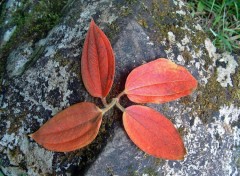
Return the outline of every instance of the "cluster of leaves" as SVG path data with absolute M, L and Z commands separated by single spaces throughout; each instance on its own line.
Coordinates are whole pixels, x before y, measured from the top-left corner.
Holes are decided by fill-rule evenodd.
M 209 34 L 213 41 L 214 45 L 220 49 L 225 50 L 231 51 L 240 49 L 240 16 L 239 12 L 240 6 L 240 0 L 187 0 L 189 6 L 191 10 L 194 17 L 200 17 L 199 21 L 203 26 L 205 31 Z
M 103 32 L 92 20 L 85 41 L 82 53 L 81 68 L 82 79 L 87 90 L 92 96 L 97 97 L 101 99 L 105 107 L 101 109 L 94 104 L 89 102 L 78 103 L 67 108 L 56 115 L 47 122 L 37 131 L 29 136 L 42 146 L 49 150 L 61 152 L 66 152 L 75 150 L 84 147 L 93 141 L 97 136 L 102 120 L 103 115 L 115 105 L 123 112 L 123 124 L 126 131 L 132 141 L 141 149 L 147 153 L 156 157 L 173 160 L 183 159 L 186 152 L 183 142 L 177 130 L 171 122 L 171 121 L 155 110 L 145 106 L 139 105 L 135 105 L 125 108 L 122 107 L 119 101 L 122 95 L 126 95 L 132 102 L 139 103 L 162 103 L 171 101 L 190 94 L 197 86 L 197 80 L 183 67 L 175 64 L 169 60 L 161 58 L 143 65 L 136 68 L 128 75 L 125 86 L 125 90 L 121 93 L 108 104 L 106 98 L 109 93 L 113 83 L 115 71 L 115 60 L 113 51 L 110 42 Z

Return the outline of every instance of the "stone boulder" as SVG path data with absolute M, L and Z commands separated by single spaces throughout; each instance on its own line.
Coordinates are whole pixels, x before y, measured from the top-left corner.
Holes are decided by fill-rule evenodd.
M 36 43 L 22 43 L 8 55 L 6 70 L 1 84 L 0 139 L 0 168 L 2 173 L 6 175 L 87 175 L 91 176 L 114 175 L 230 175 L 238 175 L 240 171 L 240 106 L 240 85 L 239 56 L 223 53 L 218 53 L 199 25 L 192 19 L 183 2 L 176 0 L 151 0 L 131 1 L 95 0 L 85 1 L 77 0 L 68 4 L 67 9 L 61 21 L 51 30 L 47 36 Z M 87 147 L 73 152 L 61 153 L 48 151 L 26 136 L 35 131 L 50 118 L 58 112 L 78 102 L 91 101 L 102 107 L 101 102 L 96 98 L 90 97 L 83 85 L 80 73 L 80 60 L 83 43 L 91 18 L 98 24 L 110 39 L 116 56 L 116 73 L 113 87 L 108 99 L 108 103 L 123 90 L 126 78 L 130 71 L 141 64 L 154 60 L 161 57 L 165 57 L 187 68 L 199 82 L 198 89 L 191 95 L 172 102 L 157 105 L 152 103 L 146 105 L 161 112 L 173 122 L 183 138 L 187 153 L 183 161 L 174 161 L 158 159 L 146 154 L 133 144 L 125 132 L 121 120 L 122 113 L 116 108 L 106 114 L 98 136 L 94 142 Z M 125 108 L 132 103 L 124 96 L 120 102 Z

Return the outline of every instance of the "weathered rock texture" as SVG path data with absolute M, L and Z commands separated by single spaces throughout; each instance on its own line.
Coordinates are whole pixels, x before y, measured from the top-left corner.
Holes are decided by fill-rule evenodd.
M 240 106 L 240 83 L 239 58 L 227 53 L 219 54 L 204 33 L 199 25 L 194 23 L 182 1 L 161 0 L 121 1 L 102 0 L 96 1 L 75 1 L 68 5 L 68 10 L 61 22 L 50 31 L 48 36 L 35 44 L 29 43 L 21 45 L 8 56 L 7 70 L 2 83 L 4 90 L 1 95 L 0 140 L 0 167 L 2 172 L 7 175 L 25 174 L 30 175 L 94 175 L 98 176 L 107 175 L 239 175 L 240 171 Z M 106 115 L 99 135 L 93 144 L 82 150 L 66 153 L 55 153 L 46 150 L 27 137 L 27 134 L 34 132 L 45 122 L 59 111 L 75 103 L 83 101 L 92 101 L 100 105 L 99 101 L 91 97 L 86 91 L 81 80 L 79 61 L 85 36 L 91 17 L 95 20 L 109 37 L 113 46 L 116 57 L 116 74 L 113 88 L 109 100 L 123 90 L 126 77 L 132 69 L 144 63 L 160 57 L 166 57 L 178 64 L 183 65 L 198 79 L 199 87 L 192 95 L 173 102 L 157 105 L 147 104 L 170 118 L 182 135 L 188 153 L 183 161 L 170 161 L 158 159 L 147 155 L 136 147 L 129 139 L 121 124 L 121 111 L 113 110 Z M 121 101 L 124 107 L 131 104 L 125 96 Z M 36 60 L 33 64 L 27 64 L 32 57 Z

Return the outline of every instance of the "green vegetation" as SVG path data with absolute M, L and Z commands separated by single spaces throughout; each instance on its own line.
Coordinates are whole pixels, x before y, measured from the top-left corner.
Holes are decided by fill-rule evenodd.
M 67 0 L 60 1 L 48 0 L 33 1 L 23 0 L 21 4 L 13 14 L 11 19 L 8 24 L 9 28 L 10 27 L 16 26 L 16 29 L 12 35 L 10 39 L 0 50 L 1 55 L 0 56 L 0 82 L 2 79 L 2 74 L 5 69 L 6 60 L 9 54 L 12 50 L 17 48 L 20 44 L 27 42 L 31 42 L 35 43 L 40 39 L 46 37 L 48 32 L 59 21 L 63 13 L 64 6 L 67 4 Z M 0 27 L 4 26 L 4 22 L 6 14 L 6 9 L 3 8 L 7 5 L 2 3 L 1 9 L 2 11 L 0 21 Z
M 21 6 L 14 12 L 13 17 L 11 22 L 12 24 L 17 26 L 17 28 L 12 37 L 12 38 L 19 39 L 28 39 L 27 41 L 29 40 L 36 41 L 43 37 L 45 37 L 49 30 L 57 23 L 61 16 L 61 12 L 63 7 L 66 5 L 67 1 L 53 1 L 43 0 L 39 1 L 35 4 L 33 4 L 34 2 L 26 0 L 23 1 Z M 21 34 L 20 36 L 18 35 Z
M 222 51 L 231 51 L 229 52 L 240 50 L 240 0 L 187 0 L 191 13 L 193 17 L 197 17 L 199 22 L 204 29 L 210 37 L 216 47 Z

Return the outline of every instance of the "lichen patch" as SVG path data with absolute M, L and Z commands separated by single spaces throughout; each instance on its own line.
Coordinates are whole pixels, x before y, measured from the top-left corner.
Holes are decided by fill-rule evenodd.
M 208 52 L 210 59 L 211 57 L 214 61 L 215 62 L 217 56 L 216 55 L 216 48 L 213 44 L 209 38 L 208 38 L 206 39 L 205 40 L 205 47 Z
M 11 52 L 8 58 L 7 63 L 7 72 L 9 76 L 10 77 L 17 76 L 21 75 L 24 71 L 26 66 L 26 64 L 29 60 L 31 55 L 33 52 L 33 50 L 30 43 L 29 44 L 25 44 L 21 46 L 17 49 Z
M 186 12 L 182 10 L 177 10 L 176 13 L 182 15 L 186 15 Z
M 191 174 L 195 175 L 199 175 L 204 174 L 207 169 L 209 173 L 210 172 L 217 173 L 223 172 L 223 175 L 228 175 L 239 174 L 237 167 L 232 161 L 234 160 L 233 158 L 236 154 L 237 151 L 233 150 L 233 147 L 239 146 L 240 136 L 240 130 L 232 126 L 233 123 L 237 122 L 240 114 L 240 109 L 232 105 L 228 106 L 224 105 L 219 108 L 220 117 L 214 117 L 215 121 L 205 126 L 202 122 L 197 116 L 193 117 L 194 121 L 193 126 L 187 128 L 188 133 L 184 134 L 184 139 L 187 150 L 187 155 L 183 161 L 168 161 L 158 170 L 164 170 L 166 175 L 188 175 L 191 171 Z M 213 163 L 210 161 L 222 161 L 218 163 Z M 178 165 L 178 170 L 175 169 L 174 165 Z M 210 169 L 214 167 L 214 170 Z M 198 154 L 201 153 L 201 155 Z
M 174 32 L 169 31 L 168 34 L 168 39 L 172 44 L 176 42 L 176 39 L 174 34 L 172 33 Z
M 226 52 L 222 54 L 218 54 L 218 61 L 222 63 L 224 63 L 225 67 L 220 66 L 218 67 L 217 68 L 217 73 L 218 75 L 217 80 L 221 85 L 223 87 L 227 87 L 228 85 L 232 87 L 233 86 L 231 76 L 232 75 L 234 74 L 237 67 L 238 67 L 238 63 L 235 60 L 233 56 Z
M 4 33 L 3 40 L 4 42 L 8 42 L 12 35 L 16 29 L 16 26 L 14 26 L 14 27 L 8 30 Z
M 233 138 L 233 142 L 235 146 L 240 146 L 240 129 L 236 126 L 234 126 L 235 122 L 237 124 L 239 120 L 240 114 L 240 108 L 235 106 L 232 104 L 229 106 L 224 105 L 220 107 L 219 114 L 220 112 L 219 118 L 215 118 L 217 122 L 221 123 L 224 128 L 225 133 L 231 134 Z M 223 120 L 219 119 L 222 118 L 223 118 Z

